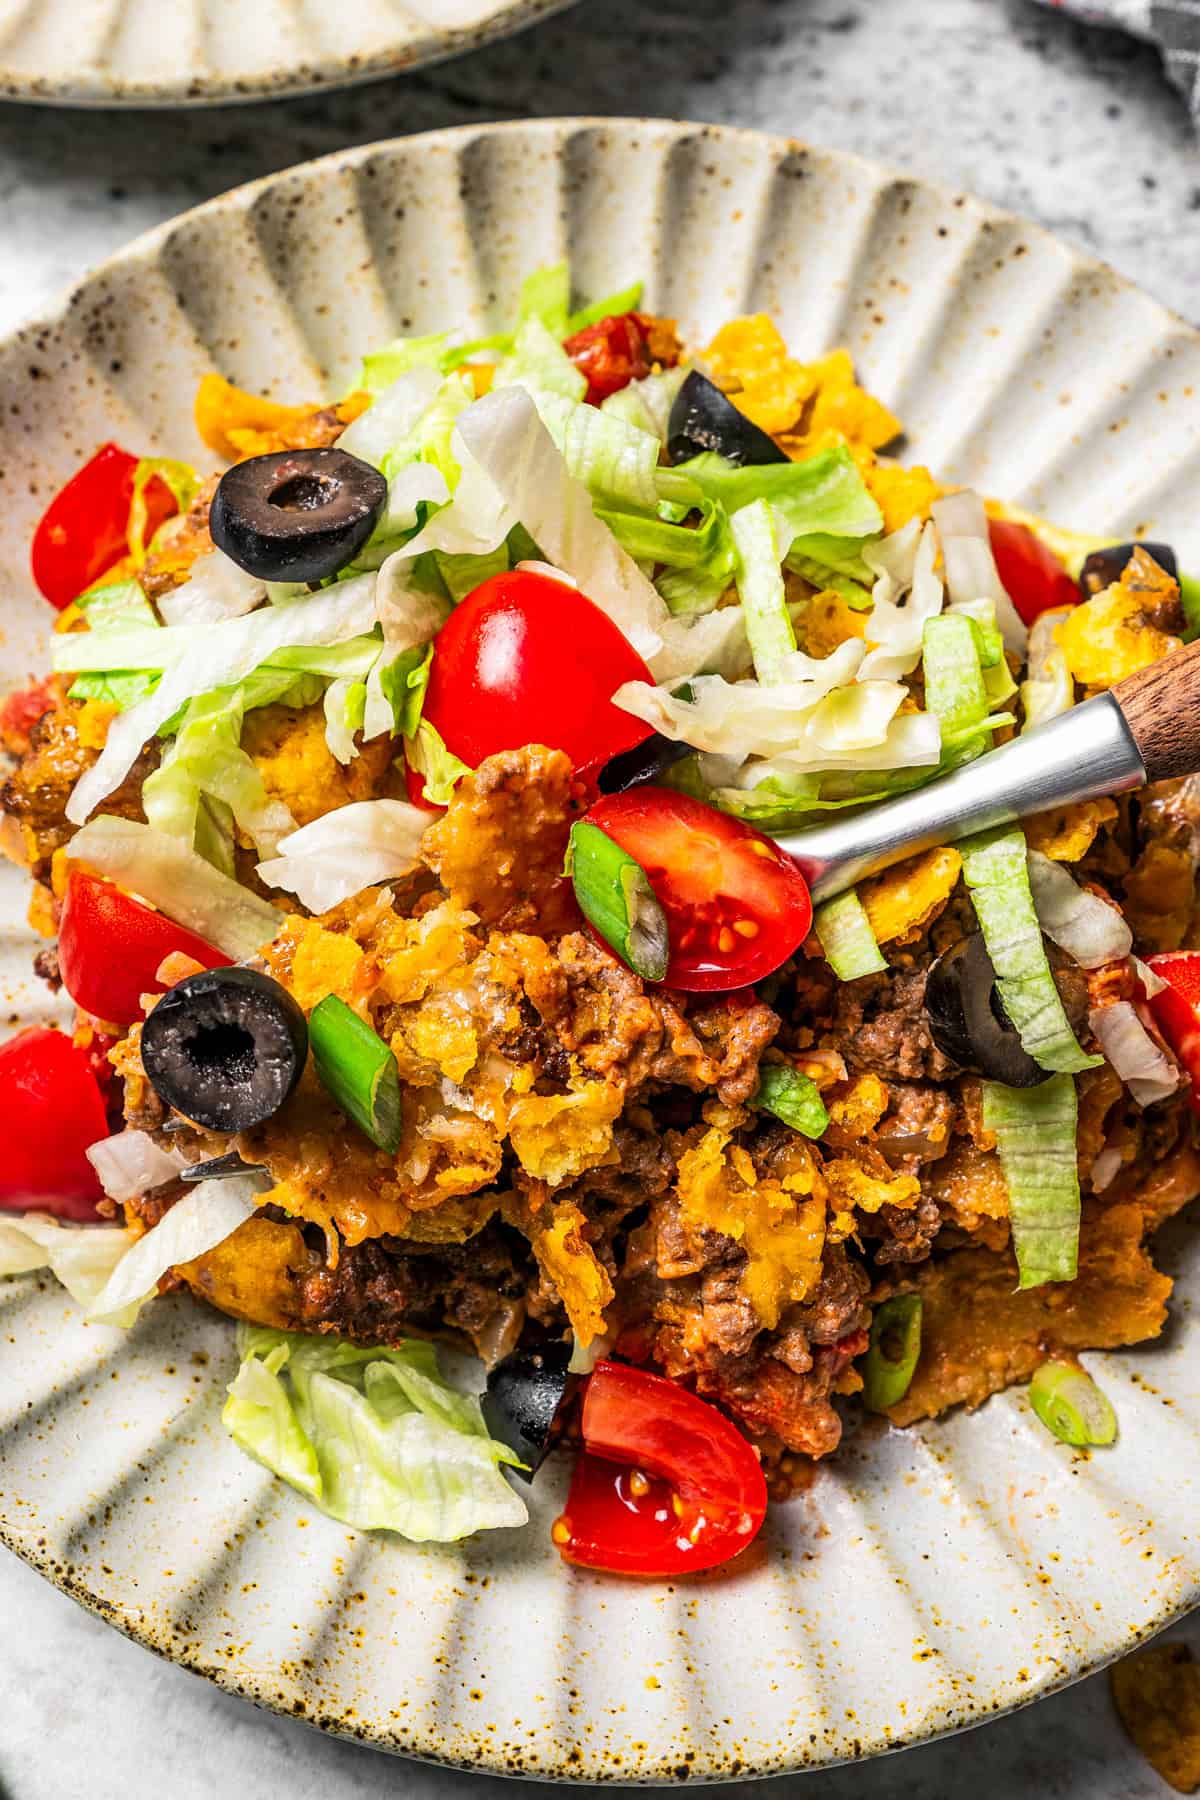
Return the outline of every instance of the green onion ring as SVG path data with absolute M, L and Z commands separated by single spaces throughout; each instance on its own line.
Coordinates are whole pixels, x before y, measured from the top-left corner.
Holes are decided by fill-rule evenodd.
M 1090 1376 L 1078 1365 L 1069 1361 L 1052 1359 L 1042 1364 L 1034 1374 L 1028 1390 L 1029 1401 L 1038 1418 L 1056 1438 L 1074 1447 L 1105 1446 L 1113 1443 L 1117 1434 L 1117 1419 L 1110 1402 Z
M 647 981 L 660 982 L 665 978 L 670 954 L 669 932 L 666 914 L 640 864 L 597 826 L 584 819 L 572 826 L 568 854 L 568 867 L 580 909 L 599 935 L 634 972 Z
M 402 1128 L 401 1090 L 397 1065 L 391 1049 L 347 1004 L 335 995 L 328 995 L 313 1011 L 309 1020 L 310 1043 L 317 1074 L 338 1105 L 374 1144 L 394 1155 L 399 1147 Z
M 921 1350 L 922 1300 L 918 1294 L 901 1294 L 886 1300 L 875 1309 L 870 1328 L 870 1342 L 862 1371 L 864 1383 L 863 1400 L 868 1410 L 883 1413 L 904 1398 L 913 1380 Z

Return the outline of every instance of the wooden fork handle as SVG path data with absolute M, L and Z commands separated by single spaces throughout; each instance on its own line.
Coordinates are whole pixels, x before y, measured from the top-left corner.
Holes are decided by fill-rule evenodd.
M 1149 781 L 1200 773 L 1200 639 L 1127 678 L 1111 689 L 1142 756 Z

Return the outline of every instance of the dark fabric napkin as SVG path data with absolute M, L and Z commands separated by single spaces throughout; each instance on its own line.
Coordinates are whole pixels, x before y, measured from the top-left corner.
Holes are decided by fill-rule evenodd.
M 1200 127 L 1200 0 L 1041 0 L 1046 4 L 1096 23 L 1124 28 L 1157 44 L 1163 54 L 1170 77 L 1185 97 L 1195 123 Z

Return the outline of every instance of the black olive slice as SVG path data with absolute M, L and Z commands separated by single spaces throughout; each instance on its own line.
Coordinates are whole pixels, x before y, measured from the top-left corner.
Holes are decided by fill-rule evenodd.
M 1028 1054 L 1002 1006 L 995 984 L 995 973 L 981 933 L 976 933 L 954 945 L 932 964 L 926 981 L 925 1004 L 932 1039 L 945 1054 L 962 1067 L 978 1069 L 985 1078 L 1018 1088 L 1039 1085 L 1050 1077 Z
M 1117 581 L 1137 548 L 1142 548 L 1173 580 L 1178 578 L 1177 554 L 1169 544 L 1147 541 L 1139 541 L 1111 545 L 1090 553 L 1082 565 L 1080 583 L 1085 596 L 1102 591 Z
M 223 1132 L 244 1131 L 267 1120 L 279 1110 L 299 1082 L 307 1056 L 308 1034 L 305 1016 L 294 999 L 279 983 L 257 971 L 237 967 L 201 971 L 170 989 L 151 1011 L 141 1032 L 142 1067 L 156 1092 L 166 1104 L 203 1128 Z
M 786 463 L 789 459 L 769 435 L 750 420 L 703 373 L 693 370 L 684 381 L 671 408 L 668 423 L 668 452 L 673 463 L 678 463 L 707 451 L 717 452 L 729 461 L 741 466 Z
M 568 1339 L 547 1341 L 535 1347 L 519 1347 L 490 1370 L 481 1403 L 484 1420 L 491 1437 L 509 1446 L 528 1468 L 512 1472 L 531 1481 L 550 1450 L 559 1411 L 573 1381 L 569 1369 L 573 1343 Z
M 282 452 L 251 458 L 234 466 L 221 478 L 210 508 L 210 529 L 214 542 L 239 566 L 262 581 L 317 582 L 340 571 L 367 542 L 387 501 L 387 482 L 377 469 L 344 451 L 335 447 Z
M 671 740 L 657 733 L 653 733 L 641 743 L 610 758 L 596 777 L 600 794 L 614 794 L 644 783 L 656 782 L 663 771 L 693 753 L 688 744 Z

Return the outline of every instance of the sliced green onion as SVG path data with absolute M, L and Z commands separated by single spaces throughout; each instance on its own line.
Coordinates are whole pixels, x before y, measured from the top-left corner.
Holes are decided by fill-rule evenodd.
M 394 1155 L 399 1148 L 402 1126 L 401 1092 L 397 1063 L 388 1045 L 341 998 L 330 994 L 317 1005 L 309 1019 L 310 1044 L 318 1076 L 337 1104 L 374 1144 Z
M 1077 1099 L 1073 1076 L 1063 1073 L 1035 1087 L 1019 1089 L 988 1081 L 983 1082 L 983 1119 L 986 1129 L 994 1133 L 1009 1195 L 1010 1223 L 1021 1288 L 1031 1288 L 1049 1281 L 1070 1281 L 1076 1277 L 1080 1212 L 1076 1146 Z
M 745 627 L 757 679 L 765 685 L 785 680 L 789 657 L 796 649 L 796 637 L 788 609 L 781 563 L 788 544 L 781 541 L 779 524 L 769 503 L 763 498 L 743 507 L 732 517 L 731 526 L 737 556 L 736 578 L 745 621 Z
M 1025 837 L 1019 826 L 1012 826 L 963 839 L 959 844 L 965 880 L 996 975 L 999 998 L 1027 1053 L 1048 1072 L 1078 1072 L 1098 1065 L 1104 1059 L 1086 1054 L 1078 1043 L 1065 1012 L 1050 969 L 1029 883 Z
M 1117 1434 L 1117 1417 L 1107 1397 L 1083 1369 L 1071 1362 L 1051 1360 L 1042 1364 L 1033 1376 L 1028 1392 L 1029 1401 L 1039 1419 L 1054 1436 L 1067 1444 L 1078 1447 L 1105 1446 L 1114 1442 Z
M 667 917 L 641 865 L 601 829 L 585 820 L 576 823 L 571 829 L 568 860 L 576 897 L 585 916 L 609 946 L 638 975 L 649 981 L 663 981 L 667 970 L 670 950 Z
M 920 1356 L 923 1302 L 918 1294 L 902 1294 L 888 1299 L 875 1309 L 870 1327 L 870 1343 L 862 1369 L 864 1405 L 871 1411 L 884 1412 L 904 1398 L 912 1382 Z
M 852 889 L 818 906 L 814 915 L 814 928 L 830 966 L 840 980 L 850 980 L 886 970 L 888 965 L 882 956 L 867 914 L 856 892 Z
M 761 1067 L 758 1088 L 751 1103 L 756 1107 L 768 1111 L 798 1132 L 813 1139 L 819 1138 L 829 1124 L 829 1116 L 816 1085 L 808 1076 L 787 1065 L 771 1064 Z
M 1186 627 L 1183 635 L 1185 641 L 1192 641 L 1200 632 L 1200 580 L 1180 572 L 1178 579 L 1181 599 L 1186 621 Z

